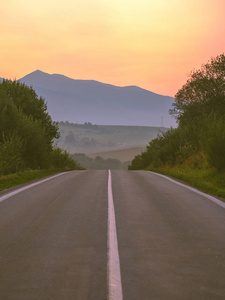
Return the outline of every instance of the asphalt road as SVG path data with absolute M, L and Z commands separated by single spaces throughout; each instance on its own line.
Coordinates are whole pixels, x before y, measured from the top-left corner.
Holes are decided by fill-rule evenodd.
M 109 299 L 108 274 L 108 171 L 75 171 L 57 177 L 16 194 L 0 203 L 0 300 L 6 300 L 59 300 Z M 225 208 L 194 192 L 149 172 L 141 171 L 112 171 L 112 187 L 120 265 L 123 299 L 130 300 L 190 300 L 204 300 L 225 299 Z

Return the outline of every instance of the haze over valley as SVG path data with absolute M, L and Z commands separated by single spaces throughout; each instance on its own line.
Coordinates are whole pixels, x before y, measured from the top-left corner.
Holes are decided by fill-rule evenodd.
M 157 137 L 159 133 L 166 130 L 166 128 L 139 126 L 98 125 L 94 125 L 90 123 L 80 124 L 75 124 L 67 122 L 59 122 L 60 139 L 56 140 L 58 146 L 65 149 L 71 153 L 84 153 L 92 158 L 99 156 L 105 159 L 114 158 L 112 159 L 117 159 L 124 163 L 133 159 L 135 155 L 140 154 L 145 148 L 149 141 Z

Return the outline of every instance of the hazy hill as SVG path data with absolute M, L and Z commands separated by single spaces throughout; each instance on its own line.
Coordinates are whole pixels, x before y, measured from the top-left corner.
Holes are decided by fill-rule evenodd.
M 57 74 L 51 75 L 38 70 L 27 75 L 19 80 L 34 88 L 38 95 L 44 97 L 47 102 L 49 112 L 53 119 L 57 121 L 68 121 L 74 123 L 79 123 L 90 122 L 94 124 L 105 125 L 125 125 L 148 126 L 162 126 L 166 127 L 175 126 L 175 121 L 168 113 L 174 99 L 171 97 L 159 95 L 135 86 L 120 87 L 91 80 L 76 80 Z
M 71 153 L 85 153 L 89 156 L 95 158 L 96 156 L 100 156 L 106 159 L 109 158 L 116 158 L 123 162 L 133 159 L 135 155 L 140 154 L 145 148 L 145 146 L 161 132 L 166 130 L 166 128 L 153 127 L 135 126 L 101 125 L 93 125 L 89 123 L 83 124 L 74 124 L 66 122 L 59 122 L 60 138 L 57 140 L 58 146 L 67 150 Z

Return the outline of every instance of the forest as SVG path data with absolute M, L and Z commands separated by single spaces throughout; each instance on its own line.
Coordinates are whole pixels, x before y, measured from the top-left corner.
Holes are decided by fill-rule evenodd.
M 160 134 L 146 146 L 145 151 L 135 157 L 129 167 L 129 170 L 154 169 L 177 167 L 188 167 L 198 169 L 213 169 L 220 173 L 225 171 L 225 56 L 222 54 L 205 63 L 200 69 L 192 71 L 188 80 L 175 95 L 175 101 L 170 112 L 177 120 L 178 126 Z
M 54 146 L 54 139 L 58 139 L 59 135 L 58 124 L 52 120 L 47 111 L 47 106 L 44 99 L 38 96 L 32 88 L 16 81 L 4 80 L 0 84 L 0 175 L 5 175 L 14 173 L 25 170 L 43 169 L 64 170 L 80 169 L 79 164 L 66 151 Z

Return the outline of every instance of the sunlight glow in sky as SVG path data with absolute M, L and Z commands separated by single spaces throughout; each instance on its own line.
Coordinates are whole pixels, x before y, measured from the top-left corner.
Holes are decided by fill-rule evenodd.
M 37 1 L 25 0 L 2 0 L 0 14 L 0 57 L 1 63 L 0 76 L 12 79 L 18 79 L 38 69 L 51 74 L 58 73 L 76 79 L 92 79 L 120 86 L 136 85 L 159 94 L 174 96 L 177 91 L 186 81 L 191 70 L 198 68 L 212 57 L 225 52 L 225 24 L 224 20 L 225 4 L 224 0 L 105 0 L 41 0 Z

